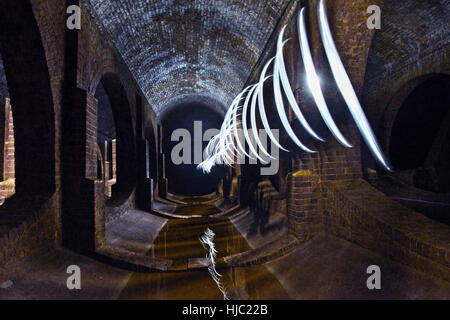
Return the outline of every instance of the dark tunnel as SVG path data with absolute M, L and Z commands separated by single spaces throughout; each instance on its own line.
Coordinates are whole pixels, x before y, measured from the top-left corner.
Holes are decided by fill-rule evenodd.
M 163 115 L 162 119 L 163 135 L 163 150 L 166 157 L 166 176 L 168 179 L 168 184 L 169 192 L 176 194 L 188 196 L 198 196 L 210 194 L 218 191 L 218 185 L 225 172 L 223 167 L 216 167 L 209 175 L 196 168 L 200 161 L 199 155 L 195 148 L 205 149 L 207 145 L 208 141 L 204 141 L 204 136 L 210 128 L 219 130 L 222 124 L 223 116 L 209 106 L 201 102 L 190 102 L 186 104 L 179 104 L 173 107 Z M 179 160 L 172 159 L 172 157 L 179 157 L 183 158 Z M 181 135 L 176 135 L 178 131 Z M 174 137 L 172 142 L 172 137 L 175 133 Z

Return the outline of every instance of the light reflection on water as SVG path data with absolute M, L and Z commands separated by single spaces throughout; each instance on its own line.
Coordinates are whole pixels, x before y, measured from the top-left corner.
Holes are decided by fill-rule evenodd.
M 205 250 L 199 240 L 206 228 L 212 229 L 215 234 L 214 241 L 218 259 L 223 257 L 250 250 L 248 243 L 229 220 L 222 220 L 204 217 L 193 219 L 175 219 L 168 222 L 159 234 L 148 254 L 153 257 L 188 261 L 187 260 L 193 258 L 205 258 Z M 206 268 L 192 271 L 142 273 L 133 273 L 118 299 L 149 299 L 172 300 L 194 299 L 207 300 L 211 299 L 223 300 L 223 295 Z M 246 267 L 231 267 L 217 269 L 222 276 L 221 280 L 230 300 L 245 299 L 289 299 L 288 295 L 276 277 L 262 265 Z M 202 209 L 202 213 L 215 211 L 214 207 L 202 206 L 195 208 L 196 214 Z M 186 211 L 190 208 L 183 208 L 187 214 L 191 213 Z
M 130 299 L 183 300 L 187 299 L 192 300 L 223 300 L 223 296 L 207 269 L 204 269 L 195 271 L 143 273 L 134 273 L 130 279 L 127 285 L 122 292 L 119 299 Z M 223 285 L 227 288 L 227 293 L 230 300 L 248 300 L 289 299 L 289 297 L 279 281 L 262 265 L 247 267 L 236 267 L 224 268 L 217 270 L 223 275 L 222 280 Z

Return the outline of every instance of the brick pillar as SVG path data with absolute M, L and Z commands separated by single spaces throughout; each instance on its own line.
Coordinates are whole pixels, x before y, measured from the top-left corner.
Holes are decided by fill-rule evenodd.
M 2 162 L 0 166 L 2 170 L 1 171 L 2 176 L 0 176 L 0 205 L 8 198 L 12 196 L 15 192 L 15 152 L 14 129 L 13 119 L 11 107 L 10 102 L 8 98 L 6 98 L 5 109 L 1 108 L 4 112 L 4 130 L 1 130 L 4 138 L 0 148 L 2 152 Z
M 112 179 L 114 180 L 114 184 L 116 182 L 117 178 L 117 141 L 118 140 L 114 139 L 111 141 L 112 155 L 111 163 L 112 173 Z
M 7 122 L 6 112 L 7 104 L 6 99 L 4 99 L 0 94 L 0 165 L 0 180 L 3 181 L 4 179 L 4 150 L 3 146 L 5 145 L 6 127 L 7 128 L 6 124 Z
M 104 174 L 105 190 L 105 194 L 109 197 L 111 197 L 111 190 L 109 187 L 108 180 L 109 182 L 110 176 L 110 170 L 111 172 L 110 166 L 110 162 L 107 160 L 109 159 L 108 155 L 109 151 L 108 147 L 108 143 L 106 140 L 104 143 Z
M 162 127 L 158 124 L 158 157 L 157 155 L 158 161 L 158 177 L 157 190 L 158 194 L 161 198 L 165 198 L 167 196 L 168 188 L 168 184 L 165 173 L 165 156 L 163 152 L 162 143 L 162 137 L 163 131 Z
M 63 205 L 62 226 L 63 246 L 82 253 L 93 252 L 97 246 L 101 244 L 104 238 L 104 215 L 105 207 L 104 184 L 97 180 L 97 100 L 84 90 L 76 88 L 66 88 L 63 113 L 63 132 L 62 155 L 63 181 Z
M 5 114 L 4 151 L 3 155 L 4 159 L 3 174 L 4 180 L 13 179 L 15 178 L 15 151 L 14 130 L 14 126 L 12 110 L 9 99 L 7 97 L 6 101 Z
M 298 237 L 307 240 L 321 230 L 320 219 L 320 212 L 319 203 L 320 193 L 319 176 L 310 170 L 299 170 L 288 175 L 287 182 L 288 189 L 287 198 L 288 226 L 289 233 L 293 234 Z
M 165 154 L 161 153 L 160 153 L 158 159 L 159 157 L 158 166 L 159 177 L 158 186 L 158 193 L 160 197 L 164 198 L 167 196 L 168 190 L 168 182 L 165 173 Z
M 152 197 L 151 190 L 151 180 L 153 180 L 149 178 L 149 149 L 148 142 L 144 139 L 140 139 L 137 143 L 138 173 L 137 185 L 136 196 L 137 205 L 140 209 L 149 211 L 151 207 L 151 201 Z
M 137 112 L 136 121 L 136 141 L 137 163 L 137 175 L 136 198 L 136 204 L 141 210 L 151 211 L 151 204 L 153 197 L 152 193 L 153 191 L 152 181 L 149 176 L 150 175 L 149 160 L 150 155 L 149 152 L 149 144 L 144 136 L 143 117 L 142 119 L 143 109 L 141 96 L 137 96 L 137 104 L 136 108 Z

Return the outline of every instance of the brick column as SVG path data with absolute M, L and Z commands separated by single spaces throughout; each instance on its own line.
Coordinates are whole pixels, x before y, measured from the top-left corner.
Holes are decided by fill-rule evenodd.
M 0 181 L 4 181 L 4 149 L 6 129 L 7 128 L 6 123 L 7 123 L 6 110 L 6 99 L 4 98 L 0 95 L 0 148 Z
M 158 180 L 158 193 L 160 197 L 164 198 L 167 196 L 168 188 L 168 182 L 165 173 L 165 154 L 161 153 L 160 152 L 158 159 L 159 159 L 158 164 L 158 171 L 159 175 Z
M 100 181 L 96 181 L 97 173 L 97 100 L 84 90 L 76 88 L 66 88 L 65 93 L 63 120 L 62 165 L 63 171 L 63 209 L 62 224 L 63 246 L 82 253 L 91 252 L 104 241 L 104 217 L 105 205 L 104 184 Z
M 167 192 L 168 184 L 165 173 L 165 156 L 163 152 L 162 145 L 162 135 L 163 131 L 161 126 L 159 124 L 158 127 L 158 177 L 157 190 L 158 194 L 161 198 L 165 198 L 167 196 Z
M 288 227 L 289 233 L 293 234 L 298 237 L 306 240 L 310 238 L 320 231 L 321 227 L 319 202 L 320 194 L 319 176 L 311 170 L 299 170 L 288 175 L 287 182 L 288 191 L 287 196 Z
M 9 99 L 6 99 L 5 118 L 4 155 L 3 153 L 4 161 L 3 170 L 3 176 L 4 180 L 13 179 L 15 178 L 15 153 L 14 130 L 14 125 L 12 111 Z
M 142 119 L 143 111 L 142 100 L 140 96 L 137 96 L 136 107 L 137 112 L 136 121 L 136 145 L 137 167 L 136 205 L 142 210 L 151 211 L 151 203 L 153 198 L 152 191 L 153 193 L 152 179 L 150 179 L 149 156 L 149 142 L 144 137 L 143 117 Z

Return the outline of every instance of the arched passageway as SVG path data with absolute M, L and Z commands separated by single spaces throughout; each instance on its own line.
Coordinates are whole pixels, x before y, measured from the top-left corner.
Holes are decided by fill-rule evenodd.
M 130 196 L 135 186 L 136 178 L 136 162 L 134 133 L 131 115 L 130 104 L 128 100 L 127 94 L 119 78 L 115 74 L 108 73 L 103 76 L 98 85 L 95 93 L 95 97 L 98 101 L 97 112 L 97 143 L 102 155 L 103 164 L 100 175 L 105 184 L 105 194 L 108 198 L 107 205 L 112 206 L 118 206 L 124 203 Z
M 14 151 L 15 195 L 0 207 L 1 214 L 3 218 L 11 214 L 15 216 L 13 225 L 19 224 L 28 217 L 37 212 L 56 190 L 55 171 L 55 114 L 48 67 L 40 32 L 30 2 L 23 0 L 7 0 L 0 3 L 0 55 L 3 62 L 2 82 L 7 83 L 11 111 L 14 121 Z M 5 100 L 0 102 L 3 109 Z M 11 116 L 7 113 L 7 120 Z M 18 209 L 21 214 L 17 214 Z
M 393 124 L 390 141 L 390 154 L 392 162 L 397 171 L 412 170 L 416 171 L 414 178 L 414 186 L 429 191 L 444 193 L 450 192 L 450 113 L 448 107 L 450 103 L 450 75 L 431 75 L 417 85 L 403 101 Z
M 108 198 L 112 198 L 112 186 L 116 184 L 117 179 L 116 166 L 117 154 L 116 150 L 117 136 L 113 113 L 110 101 L 103 84 L 100 82 L 96 91 L 95 97 L 98 101 L 97 114 L 97 136 L 98 152 L 97 177 L 103 181 L 105 185 L 105 194 Z
M 189 196 L 197 196 L 206 195 L 218 191 L 218 185 L 220 180 L 224 174 L 223 168 L 219 167 L 215 168 L 211 174 L 205 174 L 200 170 L 197 169 L 197 165 L 202 161 L 200 157 L 208 142 L 211 137 L 211 129 L 220 129 L 223 120 L 223 116 L 209 106 L 201 102 L 191 102 L 187 103 L 181 103 L 173 107 L 163 115 L 161 120 L 163 131 L 162 141 L 163 151 L 166 156 L 166 176 L 168 180 L 168 189 L 171 193 Z

